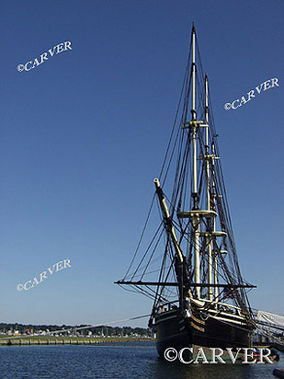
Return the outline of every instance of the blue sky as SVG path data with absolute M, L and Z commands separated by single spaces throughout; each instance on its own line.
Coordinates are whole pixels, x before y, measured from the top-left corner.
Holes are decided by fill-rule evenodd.
M 1 241 L 0 277 L 1 293 L 1 318 L 2 322 L 45 323 L 97 323 L 150 313 L 152 303 L 143 297 L 125 292 L 112 283 L 122 278 L 135 249 L 154 189 L 152 181 L 159 171 L 172 125 L 183 78 L 189 44 L 191 25 L 195 21 L 203 66 L 209 77 L 215 119 L 241 269 L 244 277 L 259 287 L 249 295 L 253 307 L 283 314 L 283 175 L 283 28 L 284 4 L 282 0 L 251 1 L 119 0 L 94 0 L 90 1 L 3 2 L 0 17 L 1 53 L 1 126 L 0 131 L 1 215 L 0 219 Z M 279 78 L 279 87 L 267 90 L 237 110 L 224 111 L 224 104 L 240 97 L 263 82 L 274 77 Z M 71 40 L 72 50 L 54 56 L 44 63 L 28 72 L 17 72 L 17 65 L 28 62 L 59 43 Z M 29 291 L 17 291 L 16 286 L 38 275 L 56 262 L 70 258 L 72 267 L 58 272 Z M 146 320 L 134 324 L 146 325 Z

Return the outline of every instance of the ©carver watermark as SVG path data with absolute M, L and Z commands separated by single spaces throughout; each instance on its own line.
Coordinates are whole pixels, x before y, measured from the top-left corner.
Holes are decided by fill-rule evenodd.
M 271 354 L 270 348 L 258 348 L 257 350 L 254 348 L 237 348 L 235 353 L 232 348 L 226 348 L 225 352 L 229 360 L 228 362 L 223 359 L 224 350 L 220 348 L 210 348 L 211 354 L 210 360 L 207 353 L 207 357 L 202 347 L 199 347 L 197 353 L 195 357 L 193 356 L 194 352 L 194 348 L 185 347 L 178 351 L 172 347 L 168 347 L 164 352 L 164 357 L 167 361 L 172 362 L 176 361 L 178 359 L 181 363 L 186 364 L 215 364 L 220 363 L 222 364 L 231 363 L 235 364 L 237 360 L 242 362 L 242 364 L 253 364 L 258 363 L 262 364 L 267 363 L 273 364 L 269 357 Z M 255 354 L 258 350 L 259 355 L 256 359 Z M 243 356 L 238 356 L 240 352 Z M 184 353 L 188 356 L 186 358 Z M 263 352 L 266 351 L 266 354 Z
M 265 91 L 270 88 L 272 88 L 275 86 L 279 87 L 278 80 L 278 78 L 273 78 L 266 81 L 255 87 L 255 90 L 253 89 L 248 92 L 246 96 L 242 96 L 241 98 L 237 99 L 230 103 L 229 102 L 224 105 L 225 110 L 236 109 L 240 107 L 244 104 L 245 104 L 253 98 L 255 98 L 255 94 L 259 94 L 263 91 Z
M 31 280 L 26 281 L 24 284 L 19 283 L 17 286 L 17 290 L 20 291 L 25 290 L 29 290 L 43 281 L 43 280 L 48 278 L 47 274 L 53 275 L 54 272 L 57 272 L 62 270 L 68 267 L 71 267 L 70 260 L 71 259 L 65 259 L 62 261 L 60 261 L 54 264 L 45 271 L 41 272 L 39 276 L 39 281 L 36 276 Z
M 52 48 L 51 47 L 48 51 L 41 54 L 39 59 L 37 58 L 31 60 L 24 64 L 19 64 L 16 69 L 20 72 L 25 71 L 29 71 L 34 68 L 38 66 L 48 60 L 48 57 L 53 57 L 55 53 L 56 54 L 69 50 L 72 50 L 71 43 L 70 41 L 67 41 L 60 43 Z

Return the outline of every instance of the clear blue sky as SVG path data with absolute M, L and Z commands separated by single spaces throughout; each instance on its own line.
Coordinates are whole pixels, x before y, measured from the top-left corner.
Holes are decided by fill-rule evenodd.
M 69 1 L 2 1 L 0 20 L 1 71 L 0 90 L 1 95 L 0 162 L 1 185 L 0 248 L 1 321 L 30 323 L 97 323 L 150 313 L 152 302 L 140 295 L 128 294 L 112 283 L 122 277 L 135 249 L 154 189 L 152 179 L 158 174 L 172 125 L 185 68 L 192 20 L 196 25 L 203 66 L 209 76 L 215 119 L 241 269 L 245 278 L 259 287 L 250 294 L 251 306 L 284 314 L 283 303 L 283 133 L 283 36 L 284 2 L 280 0 L 265 1 L 117 0 Z M 240 97 L 259 84 L 273 77 L 279 78 L 279 88 L 267 90 L 237 110 L 224 111 L 224 104 Z M 65 258 L 71 259 L 72 268 L 57 273 L 29 291 L 17 291 L 16 286 L 36 276 L 53 264 Z M 56 55 L 29 72 L 17 72 L 17 65 L 35 58 L 55 45 L 68 40 L 72 42 L 72 50 Z M 135 324 L 146 325 L 146 320 Z

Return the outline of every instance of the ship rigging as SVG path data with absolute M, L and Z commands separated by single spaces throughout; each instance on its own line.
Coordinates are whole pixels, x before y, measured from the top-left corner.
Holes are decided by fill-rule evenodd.
M 155 193 L 139 243 L 124 278 L 115 283 L 125 285 L 154 299 L 152 314 L 149 323 L 157 333 L 157 347 L 161 355 L 167 346 L 183 347 L 192 344 L 204 346 L 237 347 L 250 345 L 252 331 L 255 325 L 246 292 L 254 287 L 242 278 L 239 266 L 221 163 L 217 136 L 211 107 L 208 77 L 203 72 L 197 40 L 195 27 L 193 26 L 185 76 L 175 120 L 159 178 L 154 179 Z M 161 220 L 148 245 L 143 242 L 153 229 L 154 224 L 151 219 L 155 198 L 158 204 L 158 212 Z

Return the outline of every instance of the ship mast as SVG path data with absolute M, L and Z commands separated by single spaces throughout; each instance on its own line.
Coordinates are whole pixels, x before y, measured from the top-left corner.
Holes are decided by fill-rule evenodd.
M 193 156 L 193 191 L 192 195 L 194 204 L 193 205 L 193 209 L 196 210 L 199 208 L 198 204 L 197 181 L 197 143 L 196 138 L 198 123 L 196 123 L 195 89 L 196 83 L 196 73 L 195 50 L 195 43 L 196 37 L 195 28 L 193 25 L 192 32 L 192 107 L 191 114 L 192 116 L 190 126 L 191 124 L 192 134 Z M 199 237 L 199 233 L 200 229 L 199 222 L 199 215 L 195 214 L 193 217 L 194 235 L 194 256 L 195 278 L 195 283 L 200 283 L 200 260 Z M 196 287 L 196 294 L 199 299 L 200 297 L 200 287 Z
M 217 262 L 218 252 L 214 252 L 214 282 L 213 279 L 213 238 L 225 235 L 221 232 L 216 232 L 216 219 L 217 213 L 211 209 L 211 204 L 210 185 L 211 181 L 210 168 L 210 160 L 214 168 L 214 159 L 216 158 L 213 151 L 209 154 L 209 108 L 208 79 L 206 75 L 205 80 L 205 122 L 196 119 L 196 33 L 193 25 L 192 32 L 192 64 L 191 68 L 192 78 L 192 98 L 191 121 L 185 123 L 185 128 L 189 127 L 192 135 L 192 175 L 193 179 L 192 188 L 192 194 L 193 204 L 191 212 L 179 212 L 178 217 L 190 217 L 192 226 L 193 235 L 194 257 L 194 270 L 195 292 L 197 298 L 201 298 L 201 286 L 197 285 L 201 283 L 201 269 L 200 250 L 201 242 L 200 238 L 204 236 L 206 244 L 208 259 L 208 299 L 213 302 L 213 287 L 218 283 Z M 205 174 L 207 179 L 206 186 L 206 205 L 203 209 L 200 209 L 198 189 L 197 168 L 197 134 L 200 127 L 205 127 L 205 152 L 204 156 L 205 164 Z M 201 231 L 201 222 L 204 218 L 208 220 L 209 228 L 204 232 Z M 218 296 L 218 288 L 215 288 L 215 300 Z
M 209 114 L 208 91 L 208 78 L 206 74 L 205 76 L 205 119 L 206 123 L 205 136 L 205 150 L 206 166 L 207 188 L 206 194 L 207 202 L 207 209 L 209 212 L 211 208 L 210 185 L 210 167 L 209 158 L 210 160 L 209 153 L 209 129 L 208 131 L 209 125 Z M 210 285 L 213 283 L 212 278 L 212 243 L 211 238 L 207 238 L 206 245 L 208 245 L 208 282 Z M 212 287 L 209 287 L 208 291 L 209 293 L 209 300 L 211 301 L 213 300 L 213 296 Z
M 218 252 L 216 249 L 214 252 L 214 284 L 218 285 Z M 211 145 L 212 153 L 212 164 L 214 175 L 215 173 L 215 167 L 214 169 L 215 161 L 215 149 L 214 142 L 212 142 L 212 147 Z M 219 293 L 217 286 L 216 288 L 215 286 L 214 292 L 215 300 L 217 301 Z M 213 180 L 214 193 L 215 201 L 218 195 L 218 194 L 216 191 L 216 189 L 214 181 Z M 213 233 L 216 233 L 216 221 L 214 217 L 213 222 Z
M 160 176 L 161 182 L 165 182 L 174 154 L 177 153 L 177 164 L 173 191 L 171 199 L 167 198 L 162 189 L 158 178 L 154 180 L 157 196 L 159 201 L 164 229 L 160 234 L 159 227 L 134 272 L 128 275 L 134 263 L 152 208 L 152 204 L 136 251 L 124 278 L 116 283 L 130 285 L 137 290 L 154 299 L 154 308 L 159 302 L 171 299 L 174 291 L 168 289 L 176 286 L 181 309 L 187 302 L 187 298 L 193 299 L 203 299 L 205 294 L 210 307 L 217 308 L 223 292 L 233 289 L 254 288 L 249 284 L 243 284 L 240 274 L 235 250 L 229 213 L 219 157 L 214 124 L 209 107 L 209 88 L 207 75 L 205 75 L 204 87 L 200 88 L 202 70 L 197 69 L 197 64 L 200 60 L 198 49 L 195 27 L 193 25 L 191 37 L 191 49 L 188 59 L 187 69 L 181 96 L 184 100 L 183 107 L 179 105 L 177 113 L 181 122 L 175 122 L 173 132 L 177 135 L 172 139 L 173 133 L 168 144 L 173 147 L 171 153 L 168 147 Z M 158 280 L 144 279 L 145 275 L 152 274 L 148 270 L 154 254 L 159 249 L 162 232 L 168 234 L 162 264 L 159 270 Z M 231 297 L 236 304 L 242 307 L 246 301 L 243 289 L 234 293 Z M 203 111 L 201 118 L 199 105 L 202 100 Z M 157 286 L 156 291 L 151 290 L 148 286 Z M 226 253 L 229 257 L 225 262 Z M 171 278 L 177 279 L 171 282 Z

